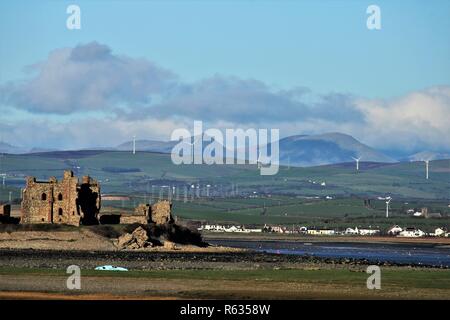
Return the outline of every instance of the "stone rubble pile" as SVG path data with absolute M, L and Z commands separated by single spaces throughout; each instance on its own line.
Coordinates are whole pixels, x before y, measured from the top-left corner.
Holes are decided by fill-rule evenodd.
M 127 233 L 121 236 L 118 240 L 117 247 L 120 249 L 139 249 L 149 247 L 154 245 L 148 240 L 150 240 L 145 229 L 141 227 L 137 227 L 132 233 Z

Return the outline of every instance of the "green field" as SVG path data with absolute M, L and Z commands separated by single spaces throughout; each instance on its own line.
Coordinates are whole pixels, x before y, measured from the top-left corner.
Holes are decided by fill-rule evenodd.
M 365 286 L 365 281 L 367 278 L 367 273 L 346 268 L 340 269 L 320 269 L 316 270 L 294 269 L 285 269 L 237 270 L 158 270 L 121 272 L 88 270 L 83 270 L 82 275 L 87 276 L 105 277 L 156 278 L 181 279 L 222 280 L 245 280 L 286 282 L 301 281 L 306 281 L 316 283 L 336 283 L 352 285 Z M 437 288 L 450 290 L 450 270 L 429 270 L 425 269 L 419 270 L 413 270 L 392 267 L 383 269 L 383 279 L 386 286 L 400 286 L 419 288 Z M 44 269 L 14 268 L 0 267 L 0 275 L 15 274 L 58 275 L 63 276 L 67 274 L 66 270 Z
M 419 162 L 407 162 L 392 164 L 362 165 L 362 170 L 356 174 L 353 164 L 347 164 L 304 168 L 282 167 L 276 176 L 261 176 L 256 165 L 173 165 L 169 154 L 164 154 L 141 152 L 133 155 L 128 152 L 102 151 L 75 151 L 73 152 L 53 152 L 36 155 L 4 155 L 0 170 L 8 175 L 7 185 L 23 185 L 25 175 L 32 175 L 40 179 L 47 179 L 51 176 L 61 177 L 63 169 L 73 169 L 77 175 L 90 175 L 101 181 L 104 192 L 128 193 L 137 191 L 146 192 L 150 184 L 157 186 L 165 182 L 169 184 L 188 184 L 192 183 L 209 184 L 215 187 L 214 191 L 221 186 L 226 194 L 232 184 L 238 184 L 240 193 L 257 192 L 267 192 L 277 194 L 313 196 L 336 195 L 354 195 L 369 196 L 391 194 L 395 197 L 421 199 L 450 199 L 450 160 L 439 160 L 430 162 L 430 179 L 425 181 L 423 163 Z M 135 169 L 135 172 L 124 172 L 128 169 Z M 321 186 L 320 182 L 325 182 L 327 186 Z M 117 170 L 111 172 L 111 168 Z
M 249 224 L 279 223 L 283 224 L 360 225 L 382 226 L 396 223 L 401 224 L 427 226 L 448 225 L 448 218 L 437 222 L 432 219 L 415 219 L 406 214 L 406 210 L 428 207 L 430 212 L 438 212 L 445 216 L 450 214 L 450 160 L 439 160 L 430 162 L 430 180 L 424 179 L 424 165 L 420 162 L 407 162 L 392 164 L 362 163 L 361 169 L 357 174 L 352 163 L 304 168 L 282 167 L 276 176 L 261 176 L 255 165 L 173 165 L 168 154 L 141 152 L 134 155 L 128 152 L 104 151 L 76 151 L 71 152 L 54 152 L 31 155 L 3 155 L 1 171 L 7 174 L 6 187 L 0 188 L 0 201 L 8 201 L 10 191 L 14 202 L 20 203 L 20 190 L 23 186 L 25 176 L 32 175 L 45 181 L 51 176 L 61 177 L 64 169 L 72 169 L 77 176 L 90 175 L 100 181 L 103 193 L 130 195 L 130 201 L 103 201 L 103 208 L 108 211 L 130 210 L 140 203 L 168 197 L 169 188 L 176 191 L 172 196 L 174 213 L 180 218 L 210 221 L 233 222 Z M 390 212 L 392 220 L 385 221 L 385 203 L 376 199 L 388 195 L 393 197 Z M 363 199 L 371 199 L 371 207 L 365 207 Z M 331 196 L 333 200 L 326 200 L 325 196 Z
M 97 284 L 96 289 L 85 289 L 79 293 L 84 294 L 86 290 L 92 294 L 116 294 L 122 298 L 128 295 L 135 298 L 154 297 L 166 297 L 175 296 L 187 298 L 261 298 L 270 299 L 291 298 L 295 299 L 308 298 L 384 298 L 417 299 L 450 299 L 450 271 L 435 269 L 410 269 L 391 267 L 381 269 L 381 290 L 367 290 L 366 283 L 368 274 L 362 269 L 335 268 L 235 270 L 163 270 L 114 272 L 87 270 L 82 270 L 82 280 Z M 12 276 L 17 279 L 31 281 L 32 292 L 48 292 L 47 286 L 50 281 L 64 283 L 67 276 L 65 270 L 10 268 L 0 268 L 0 274 L 5 280 Z M 152 290 L 141 292 L 138 288 L 132 293 L 126 291 L 122 288 L 132 285 L 137 279 L 142 284 L 148 283 Z M 59 292 L 64 295 L 72 296 L 77 293 L 65 291 Z M 106 292 L 98 291 L 105 289 L 109 290 Z M 38 276 L 30 279 L 29 276 Z

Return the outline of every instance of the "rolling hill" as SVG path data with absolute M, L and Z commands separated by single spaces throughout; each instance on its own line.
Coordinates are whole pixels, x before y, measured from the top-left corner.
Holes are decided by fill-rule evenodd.
M 103 192 L 132 194 L 147 193 L 152 186 L 158 189 L 169 186 L 176 186 L 182 189 L 197 185 L 204 188 L 207 184 L 211 186 L 211 193 L 228 194 L 233 191 L 233 185 L 238 185 L 240 194 L 264 193 L 290 196 L 323 197 L 327 195 L 339 197 L 359 196 L 370 197 L 389 194 L 398 199 L 450 199 L 450 160 L 438 160 L 430 162 L 430 180 L 425 180 L 423 162 L 379 163 L 361 161 L 359 173 L 355 171 L 354 163 L 350 162 L 339 164 L 309 167 L 281 167 L 278 174 L 273 176 L 261 176 L 257 165 L 175 165 L 171 162 L 170 155 L 162 153 L 138 152 L 133 156 L 129 151 L 95 151 L 62 151 L 36 154 L 14 155 L 5 155 L 2 159 L 2 169 L 7 175 L 7 186 L 19 188 L 23 186 L 25 176 L 30 175 L 46 180 L 51 176 L 61 177 L 64 169 L 72 169 L 77 176 L 90 175 L 101 182 Z
M 351 136 L 340 133 L 327 133 L 319 135 L 303 135 L 291 136 L 284 138 L 279 141 L 280 147 L 280 163 L 293 166 L 310 166 L 341 163 L 344 162 L 352 161 L 352 157 L 361 157 L 362 161 L 383 162 L 395 162 L 394 159 L 361 143 Z M 136 151 L 142 151 L 166 153 L 170 153 L 173 147 L 178 142 L 170 141 L 136 140 Z M 128 151 L 132 150 L 132 141 L 128 141 L 116 147 L 116 150 L 123 151 Z
M 353 138 L 352 136 L 340 133 L 328 133 L 324 134 L 307 136 L 303 135 L 286 137 L 280 140 L 280 163 L 285 164 L 289 164 L 293 166 L 309 166 L 331 164 L 353 161 L 351 157 L 361 158 L 361 161 L 380 162 L 395 162 L 395 160 L 375 150 Z
M 5 142 L 0 141 L 0 153 L 17 154 L 24 153 L 28 151 L 24 148 L 18 147 Z
M 391 152 L 383 152 L 370 147 L 362 143 L 350 135 L 335 132 L 316 135 L 296 135 L 283 138 L 279 140 L 280 159 L 280 163 L 284 165 L 305 167 L 312 166 L 345 163 L 355 161 L 351 158 L 361 158 L 362 162 L 393 163 L 400 159 L 399 162 L 406 161 L 437 160 L 450 159 L 450 154 L 447 152 L 430 152 L 426 151 L 407 156 L 404 155 L 396 157 L 390 156 Z M 177 141 L 136 140 L 136 150 L 139 152 L 150 152 L 170 154 Z M 34 148 L 29 151 L 0 141 L 0 153 L 18 154 L 31 153 L 50 153 L 56 150 L 41 148 Z M 84 148 L 80 150 L 89 152 L 94 150 L 103 151 L 125 151 L 130 152 L 133 147 L 133 141 L 128 141 L 114 147 Z M 208 143 L 203 142 L 203 149 Z M 78 152 L 76 151 L 60 151 L 63 152 Z

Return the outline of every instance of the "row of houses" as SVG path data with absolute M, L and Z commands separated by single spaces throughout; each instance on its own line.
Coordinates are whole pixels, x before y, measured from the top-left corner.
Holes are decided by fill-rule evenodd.
M 259 233 L 263 232 L 270 233 L 295 234 L 293 233 L 301 234 L 319 236 L 345 235 L 349 236 L 353 235 L 364 236 L 374 236 L 383 234 L 379 228 L 369 228 L 357 227 L 353 228 L 349 227 L 344 230 L 337 230 L 332 228 L 314 227 L 293 227 L 264 225 L 262 228 L 247 228 L 242 225 L 233 225 L 205 224 L 198 228 L 199 231 L 219 232 L 240 233 Z M 403 228 L 397 225 L 395 225 L 388 229 L 386 233 L 391 236 L 415 238 L 420 237 L 450 237 L 449 232 L 444 227 L 436 228 L 434 232 L 428 233 L 414 227 L 409 227 Z
M 395 225 L 390 228 L 387 232 L 388 235 L 402 237 L 437 237 L 450 237 L 450 233 L 448 232 L 446 228 L 442 227 L 437 228 L 432 232 L 427 233 L 417 228 L 413 227 L 409 227 L 403 228 L 397 225 Z
M 222 232 L 244 233 L 261 232 L 263 231 L 262 229 L 252 228 L 247 228 L 244 226 L 236 225 L 238 226 L 232 225 L 227 225 L 211 224 L 213 225 L 206 224 L 198 228 L 198 231 L 220 232 Z
M 351 235 L 372 235 L 379 234 L 381 230 L 375 229 L 359 228 L 357 227 L 353 229 L 348 227 L 344 232 L 328 228 L 306 227 L 294 228 L 290 228 L 283 226 L 274 226 L 266 225 L 262 228 L 247 228 L 242 225 L 230 225 L 210 224 L 206 224 L 199 227 L 197 231 L 220 232 L 252 233 L 259 233 L 263 232 L 272 233 L 281 233 L 285 234 L 300 233 L 311 235 L 340 235 L 344 234 Z
M 348 228 L 343 231 L 330 228 L 312 227 L 301 227 L 297 229 L 291 229 L 284 227 L 278 227 L 280 226 L 272 227 L 264 225 L 263 230 L 267 232 L 290 233 L 297 233 L 311 235 L 360 235 L 364 236 L 380 234 L 382 232 L 378 229 L 368 228 L 357 228 L 359 227 L 352 228 Z

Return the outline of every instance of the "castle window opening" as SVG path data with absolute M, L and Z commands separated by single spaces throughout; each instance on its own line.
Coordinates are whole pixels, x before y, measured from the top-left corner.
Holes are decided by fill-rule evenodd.
M 58 201 L 62 201 L 63 199 L 63 197 L 61 193 L 59 193 L 58 196 Z
M 42 193 L 41 198 L 41 200 L 46 200 L 47 198 L 47 197 L 46 193 Z

